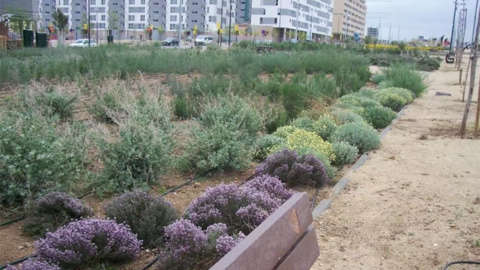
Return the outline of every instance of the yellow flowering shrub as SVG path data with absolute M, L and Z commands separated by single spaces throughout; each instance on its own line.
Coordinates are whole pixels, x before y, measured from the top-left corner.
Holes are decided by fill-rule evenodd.
M 299 129 L 293 126 L 284 126 L 279 128 L 271 135 L 273 135 L 282 138 L 286 139 L 287 137 L 295 131 Z
M 328 142 L 324 141 L 321 137 L 314 133 L 299 129 L 296 130 L 287 137 L 287 144 L 290 149 L 296 149 L 305 148 L 305 147 L 314 149 L 322 153 L 332 161 L 335 160 L 335 156 L 332 145 Z

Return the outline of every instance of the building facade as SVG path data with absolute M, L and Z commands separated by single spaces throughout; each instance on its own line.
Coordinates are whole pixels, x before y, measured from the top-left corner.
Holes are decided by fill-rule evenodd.
M 347 36 L 353 36 L 357 33 L 361 37 L 363 37 L 365 33 L 366 21 L 366 17 L 367 9 L 366 0 L 334 0 L 333 31 L 335 38 L 343 38 Z
M 367 36 L 368 36 L 378 39 L 379 37 L 379 30 L 378 28 L 370 27 L 368 28 L 367 29 Z
M 275 35 L 275 39 L 282 40 L 302 37 L 314 39 L 321 37 L 329 37 L 332 33 L 333 7 L 333 0 L 232 0 L 35 0 L 39 1 L 42 29 L 46 29 L 53 22 L 52 14 L 58 8 L 69 17 L 69 33 L 68 38 L 74 39 L 84 37 L 87 32 L 84 27 L 88 24 L 88 11 L 90 7 L 90 23 L 92 38 L 102 40 L 111 32 L 116 39 L 129 39 L 134 40 L 149 39 L 147 28 L 153 27 L 152 36 L 153 40 L 177 36 L 180 31 L 184 37 L 192 34 L 196 28 L 198 34 L 207 34 L 216 35 L 220 27 L 224 34 L 228 33 L 229 26 L 239 25 L 246 36 Z
M 314 39 L 330 37 L 332 33 L 333 0 L 264 0 L 260 1 L 253 1 L 251 11 L 251 25 L 263 27 L 267 26 L 271 27 L 271 31 L 278 33 L 272 36 L 279 41 L 294 39 L 302 39 L 302 36 L 307 39 Z

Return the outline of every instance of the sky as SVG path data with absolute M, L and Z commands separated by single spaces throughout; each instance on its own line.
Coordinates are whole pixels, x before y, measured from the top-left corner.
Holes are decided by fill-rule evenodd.
M 389 32 L 392 40 L 398 40 L 398 36 L 403 40 L 417 39 L 423 35 L 426 39 L 435 38 L 439 39 L 443 35 L 450 40 L 454 9 L 454 0 L 367 0 L 367 27 L 378 27 L 381 20 L 381 27 L 380 31 L 381 39 L 389 40 Z M 472 38 L 476 0 L 465 0 L 468 15 L 466 41 L 470 41 Z M 463 0 L 458 0 L 459 3 L 463 3 Z M 464 6 L 459 5 L 459 9 Z

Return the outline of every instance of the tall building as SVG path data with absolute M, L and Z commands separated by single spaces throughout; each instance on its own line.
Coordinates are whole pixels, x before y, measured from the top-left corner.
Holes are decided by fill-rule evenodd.
M 279 35 L 273 35 L 280 41 L 287 39 L 298 38 L 304 34 L 309 39 L 314 39 L 328 37 L 332 35 L 332 30 L 333 0 L 298 0 L 294 1 L 290 0 L 265 0 L 261 1 L 252 1 L 251 16 L 251 25 L 263 27 L 268 26 Z
M 368 28 L 367 29 L 367 36 L 368 36 L 378 39 L 379 37 L 379 30 L 378 28 L 370 27 Z
M 0 0 L 0 15 L 2 14 L 11 12 L 13 10 L 18 10 L 24 13 L 28 16 L 35 17 L 38 13 L 38 1 L 36 0 Z
M 333 29 L 333 33 L 335 38 L 339 38 L 349 36 L 353 36 L 357 33 L 361 38 L 365 34 L 366 20 L 366 13 L 367 11 L 366 0 L 335 0 L 334 6 Z
M 90 22 L 92 38 L 104 40 L 111 30 L 116 39 L 148 39 L 147 27 L 153 26 L 152 39 L 157 40 L 166 37 L 178 36 L 179 29 L 184 35 L 191 35 L 196 28 L 198 34 L 208 34 L 215 35 L 220 27 L 226 35 L 230 26 L 241 25 L 242 32 L 246 32 L 257 37 L 262 34 L 278 41 L 298 37 L 318 38 L 330 36 L 332 32 L 333 8 L 333 0 L 200 0 L 34 0 L 39 1 L 42 29 L 46 29 L 53 22 L 52 15 L 55 10 L 59 9 L 69 17 L 69 30 L 68 39 L 74 39 L 84 37 L 86 33 L 85 27 L 88 23 L 88 11 L 90 7 Z

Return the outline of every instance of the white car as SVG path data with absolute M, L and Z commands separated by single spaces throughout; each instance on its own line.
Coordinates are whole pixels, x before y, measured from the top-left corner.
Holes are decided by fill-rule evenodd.
M 89 47 L 89 40 L 87 39 L 79 39 L 74 42 L 75 43 L 70 44 L 70 47 Z M 96 43 L 92 40 L 90 40 L 90 47 L 97 47 L 97 43 Z
M 213 36 L 199 35 L 195 40 L 195 45 L 204 46 L 208 44 L 212 44 L 214 42 L 214 38 Z

